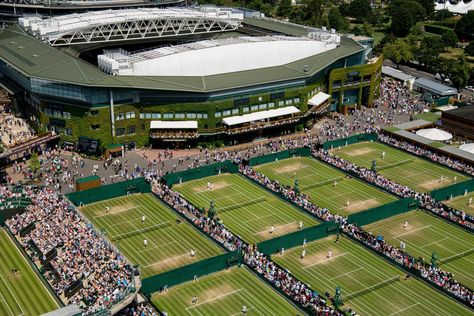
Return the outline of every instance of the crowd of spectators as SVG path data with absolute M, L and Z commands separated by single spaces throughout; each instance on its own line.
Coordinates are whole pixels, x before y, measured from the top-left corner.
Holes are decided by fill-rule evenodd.
M 21 193 L 30 198 L 32 202 L 25 211 L 6 220 L 6 225 L 19 241 L 22 246 L 37 264 L 42 264 L 45 269 L 45 277 L 59 297 L 67 304 L 78 304 L 86 314 L 92 312 L 109 307 L 122 300 L 134 286 L 133 268 L 117 250 L 99 233 L 58 193 L 51 188 L 26 186 Z M 82 285 L 78 291 L 68 298 L 65 294 L 67 290 L 71 288 L 73 284 L 77 284 L 78 280 Z M 0 193 L 3 197 L 12 195 L 12 188 L 8 186 L 0 186 Z M 33 222 L 35 226 L 24 234 L 19 234 Z M 54 249 L 57 253 L 46 262 L 46 256 Z

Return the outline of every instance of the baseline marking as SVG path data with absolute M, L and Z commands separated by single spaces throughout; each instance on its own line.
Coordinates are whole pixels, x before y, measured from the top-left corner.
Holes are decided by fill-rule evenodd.
M 324 259 L 320 261 L 314 263 L 310 265 L 303 267 L 303 269 L 306 269 L 318 264 L 323 263 L 332 259 L 334 259 L 338 257 L 344 256 L 351 253 L 347 252 L 346 252 L 341 254 L 340 254 L 333 257 Z
M 414 230 L 408 231 L 404 233 L 394 236 L 394 238 L 397 238 L 405 235 L 410 234 L 423 229 L 428 228 L 432 226 L 431 224 L 427 225 L 416 229 Z

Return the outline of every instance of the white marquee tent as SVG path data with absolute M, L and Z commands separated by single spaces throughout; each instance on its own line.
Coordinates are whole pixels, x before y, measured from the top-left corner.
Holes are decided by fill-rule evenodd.
M 422 129 L 417 131 L 416 134 L 423 137 L 436 141 L 445 141 L 451 139 L 453 136 L 449 133 L 445 131 L 435 128 L 430 128 L 426 129 Z

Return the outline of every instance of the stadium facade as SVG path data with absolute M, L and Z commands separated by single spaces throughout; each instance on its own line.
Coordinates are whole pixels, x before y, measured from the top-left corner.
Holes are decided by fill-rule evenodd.
M 0 83 L 12 94 L 14 102 L 39 130 L 55 130 L 65 142 L 80 142 L 85 148 L 91 139 L 102 148 L 119 143 L 131 147 L 156 143 L 166 146 L 215 141 L 234 143 L 238 140 L 253 139 L 259 135 L 282 133 L 302 128 L 303 124 L 315 116 L 328 111 L 344 112 L 358 105 L 370 106 L 377 93 L 381 74 L 381 58 L 370 62 L 370 39 L 341 36 L 332 31 L 311 29 L 291 24 L 255 17 L 233 10 L 208 10 L 168 9 L 150 14 L 138 8 L 140 18 L 126 18 L 127 14 L 108 11 L 84 15 L 78 14 L 43 20 L 36 18 L 25 18 L 0 33 Z M 78 57 L 91 47 L 103 49 L 96 56 L 95 64 Z M 129 48 L 130 43 L 151 42 L 152 46 L 137 51 Z

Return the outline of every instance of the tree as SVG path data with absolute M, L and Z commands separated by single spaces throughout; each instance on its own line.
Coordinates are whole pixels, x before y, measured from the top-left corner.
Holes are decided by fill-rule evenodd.
M 453 67 L 454 67 L 454 60 L 450 59 L 443 58 L 439 58 L 437 62 L 434 65 L 434 69 L 436 73 L 440 76 L 443 82 L 450 77 L 451 72 Z
M 305 19 L 309 24 L 315 26 L 319 26 L 321 23 L 321 19 L 323 11 L 322 6 L 322 0 L 304 0 L 305 5 L 306 7 L 304 11 L 305 15 L 306 13 Z
M 410 61 L 413 57 L 412 48 L 407 41 L 402 39 L 398 39 L 398 40 L 385 46 L 383 52 L 384 57 L 391 60 L 397 64 L 397 70 L 399 67 L 400 63 L 405 63 Z
M 462 16 L 462 17 L 457 23 L 455 27 L 455 31 L 458 35 L 459 37 L 464 38 L 474 38 L 474 10 L 473 10 L 466 12 L 468 13 Z
M 336 7 L 332 7 L 329 12 L 328 15 L 328 23 L 330 27 L 339 31 L 348 29 L 349 25 L 348 21 L 341 14 L 338 8 Z
M 350 16 L 355 18 L 360 22 L 361 22 L 365 21 L 367 17 L 371 14 L 372 8 L 371 8 L 369 0 L 352 0 L 349 6 L 349 12 Z
M 401 5 L 393 8 L 390 11 L 392 19 L 391 29 L 394 34 L 399 37 L 403 37 L 407 35 L 412 27 L 415 25 L 415 21 L 411 11 L 406 7 Z
M 471 41 L 466 47 L 464 51 L 468 56 L 474 56 L 474 41 Z
M 424 9 L 426 16 L 426 17 L 430 18 L 434 15 L 435 9 L 434 1 L 430 0 L 416 0 L 422 7 Z
M 37 152 L 33 152 L 35 153 L 32 153 L 29 163 L 29 168 L 31 169 L 32 173 L 36 175 L 39 170 L 41 169 L 41 165 L 38 157 L 38 153 Z
M 428 68 L 434 64 L 439 55 L 443 49 L 443 45 L 439 36 L 427 36 L 422 39 L 419 48 L 415 52 L 415 59 L 422 65 Z
M 458 60 L 456 60 L 450 74 L 450 78 L 454 86 L 459 89 L 465 87 L 469 81 L 471 71 L 469 66 L 463 54 Z
M 384 12 L 382 8 L 378 7 L 377 7 L 373 9 L 372 9 L 370 13 L 367 18 L 367 22 L 376 27 L 382 27 L 384 22 Z
M 455 47 L 459 40 L 456 34 L 453 30 L 448 30 L 442 34 L 441 39 L 442 44 L 443 42 L 444 47 Z
M 281 17 L 288 17 L 291 11 L 291 0 L 280 0 L 279 5 L 277 11 L 277 15 Z
M 454 16 L 452 12 L 447 9 L 441 9 L 443 10 L 436 11 L 434 15 L 434 19 L 438 21 L 441 21 L 452 18 Z

